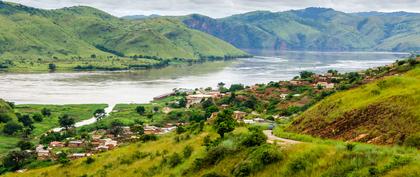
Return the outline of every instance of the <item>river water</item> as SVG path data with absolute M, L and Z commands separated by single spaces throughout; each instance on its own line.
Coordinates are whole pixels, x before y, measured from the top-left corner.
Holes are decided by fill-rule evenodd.
M 155 96 L 169 92 L 174 88 L 185 88 L 216 87 L 217 83 L 223 82 L 228 85 L 238 83 L 249 85 L 260 83 L 266 83 L 270 81 L 288 80 L 297 75 L 300 71 L 307 70 L 322 73 L 330 69 L 335 69 L 341 72 L 356 71 L 372 67 L 388 64 L 400 58 L 408 56 L 408 54 L 400 53 L 378 53 L 356 52 L 281 52 L 259 51 L 254 53 L 257 57 L 229 61 L 207 62 L 202 64 L 170 66 L 166 68 L 140 71 L 122 72 L 99 72 L 65 73 L 19 74 L 0 73 L 0 98 L 20 104 L 68 104 L 91 103 L 106 103 L 110 104 L 123 103 L 144 103 L 150 101 Z

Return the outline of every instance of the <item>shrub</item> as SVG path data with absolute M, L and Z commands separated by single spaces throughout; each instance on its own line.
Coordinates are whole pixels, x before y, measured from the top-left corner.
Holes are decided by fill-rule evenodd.
M 175 152 L 175 153 L 172 154 L 169 158 L 168 163 L 170 167 L 174 167 L 180 164 L 181 162 L 182 164 L 182 159 L 180 155 L 179 154 Z
M 255 146 L 259 146 L 265 143 L 267 139 L 267 138 L 262 131 L 258 130 L 259 131 L 250 131 L 252 132 L 248 135 L 246 137 L 242 142 L 243 145 L 249 147 Z
M 245 177 L 250 175 L 252 170 L 252 164 L 250 162 L 244 161 L 246 162 L 242 162 L 235 166 L 235 167 L 232 172 L 232 174 L 236 177 Z
M 19 141 L 17 145 L 17 147 L 18 147 L 22 150 L 29 150 L 34 148 L 33 142 L 32 144 L 30 141 L 25 141 L 21 140 L 23 141 Z
M 23 126 L 20 124 L 14 121 L 10 121 L 4 126 L 3 131 L 4 133 L 8 135 L 12 135 L 19 131 L 23 129 Z
M 420 149 L 420 133 L 416 133 L 416 134 L 411 135 L 406 138 L 404 142 L 405 147 L 406 146 L 409 146 L 414 147 Z
M 151 141 L 155 141 L 159 138 L 155 135 L 151 134 L 143 134 L 140 138 L 140 140 L 144 142 Z
M 201 177 L 227 177 L 225 175 L 219 174 L 215 172 L 211 172 L 206 174 L 205 174 Z
M 183 157 L 186 159 L 190 157 L 193 151 L 193 148 L 190 146 L 188 145 L 184 148 L 183 153 Z
M 344 146 L 346 146 L 346 150 L 351 151 L 353 150 L 356 145 L 354 144 L 348 143 Z
M 38 113 L 35 113 L 32 117 L 33 120 L 37 122 L 42 122 L 43 118 L 42 114 Z
M 88 157 L 85 161 L 86 164 L 91 164 L 96 161 L 95 160 L 95 159 L 91 157 Z

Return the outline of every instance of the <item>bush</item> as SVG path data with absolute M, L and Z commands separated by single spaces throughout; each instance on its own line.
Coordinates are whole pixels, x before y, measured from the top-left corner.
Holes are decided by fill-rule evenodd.
M 144 106 L 137 106 L 136 108 L 136 112 L 141 115 L 143 115 L 145 112 L 146 111 Z
M 86 164 L 91 164 L 96 161 L 95 160 L 95 159 L 91 157 L 88 157 L 85 161 Z
M 236 177 L 245 177 L 250 175 L 252 171 L 252 164 L 250 162 L 244 161 L 246 162 L 242 162 L 235 166 L 235 167 L 232 172 L 232 174 Z
M 416 134 L 411 135 L 406 138 L 404 142 L 404 145 L 407 146 L 414 147 L 420 149 L 420 133 L 416 133 Z
M 33 142 L 32 144 L 30 141 L 25 141 L 21 140 L 23 141 L 19 141 L 17 145 L 17 147 L 18 147 L 22 150 L 30 150 L 34 148 Z
M 32 117 L 33 120 L 37 122 L 42 122 L 43 118 L 42 114 L 38 113 L 35 113 Z
M 151 134 L 149 135 L 150 134 L 145 134 L 141 136 L 140 139 L 140 140 L 144 142 L 151 141 L 155 141 L 159 138 L 155 135 Z
M 242 141 L 242 145 L 249 147 L 255 146 L 259 146 L 265 143 L 267 139 L 267 138 L 262 131 L 258 130 L 254 130 L 256 131 L 251 131 L 251 133 L 247 135 L 245 139 Z
M 182 159 L 180 155 L 179 154 L 175 152 L 175 153 L 170 156 L 168 162 L 168 163 L 170 167 L 174 167 L 180 164 L 181 162 L 182 164 Z
M 205 174 L 201 177 L 227 177 L 225 175 L 219 174 L 215 172 L 211 172 L 206 174 Z
M 354 144 L 348 143 L 344 146 L 346 146 L 346 150 L 351 151 L 353 150 L 356 145 Z
M 23 129 L 23 126 L 20 124 L 14 121 L 10 121 L 4 126 L 3 131 L 4 133 L 8 135 L 12 135 Z
M 190 146 L 188 145 L 184 148 L 183 153 L 183 157 L 186 159 L 188 159 L 191 155 L 193 151 L 193 148 Z

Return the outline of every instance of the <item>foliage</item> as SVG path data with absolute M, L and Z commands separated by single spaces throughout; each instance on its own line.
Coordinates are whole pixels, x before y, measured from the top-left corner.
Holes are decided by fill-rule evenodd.
M 226 109 L 218 113 L 214 123 L 214 127 L 219 135 L 223 138 L 225 133 L 227 133 L 233 131 L 235 127 L 235 121 L 232 116 L 233 112 L 230 110 Z

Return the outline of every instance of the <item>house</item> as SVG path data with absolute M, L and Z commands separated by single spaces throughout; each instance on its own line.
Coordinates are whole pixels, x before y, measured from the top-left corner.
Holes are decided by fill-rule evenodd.
M 281 99 L 286 99 L 289 94 L 282 94 L 280 95 Z
M 230 106 L 227 104 L 223 104 L 219 107 L 221 107 L 221 109 L 226 109 Z
M 194 95 L 189 95 L 185 98 L 187 98 L 187 103 L 186 107 L 188 108 L 195 104 L 201 103 L 202 100 L 207 100 L 205 99 L 213 98 L 213 96 L 212 95 L 202 94 L 198 94 Z
M 50 158 L 50 148 L 45 149 L 43 145 L 39 145 L 37 146 L 35 151 L 37 155 L 37 159 L 40 160 L 46 160 Z
M 172 109 L 168 107 L 164 107 L 162 110 L 163 113 L 167 114 L 171 112 L 172 110 Z
M 52 141 L 54 142 L 50 142 L 49 147 L 57 147 L 55 148 L 60 147 L 64 147 L 64 144 L 62 142 L 56 141 Z
M 70 155 L 69 158 L 73 160 L 76 159 L 80 158 L 87 157 L 91 156 L 93 154 L 87 153 L 74 153 Z
M 161 131 L 159 127 L 146 125 L 145 127 L 144 125 L 144 134 L 157 134 L 161 132 L 159 131 Z
M 333 83 L 323 82 L 319 82 L 314 86 L 316 87 L 320 86 L 324 88 L 330 89 L 334 88 L 335 84 Z
M 300 97 L 302 95 L 300 94 L 294 94 L 293 97 Z
M 97 147 L 96 146 L 95 150 L 101 152 L 108 151 L 109 149 L 109 147 L 107 146 L 102 145 Z
M 253 124 L 256 122 L 253 120 L 245 119 L 242 121 L 246 124 Z
M 260 123 L 264 123 L 265 121 L 265 119 L 259 118 L 254 118 L 253 121 Z
M 173 92 L 165 94 L 164 94 L 157 96 L 153 98 L 154 101 L 161 100 L 174 95 L 176 94 Z
M 125 135 L 130 135 L 134 134 L 131 130 L 131 128 L 127 126 L 123 126 L 125 127 L 122 127 L 122 134 Z
M 69 147 L 76 148 L 84 146 L 84 142 L 79 140 L 74 140 L 76 141 L 69 141 L 68 146 Z
M 246 116 L 246 112 L 238 111 L 234 111 L 234 114 L 233 115 L 235 120 L 241 120 Z
M 161 130 L 160 134 L 165 134 L 175 130 L 177 127 L 175 126 L 171 126 L 173 127 L 169 127 L 161 128 Z

